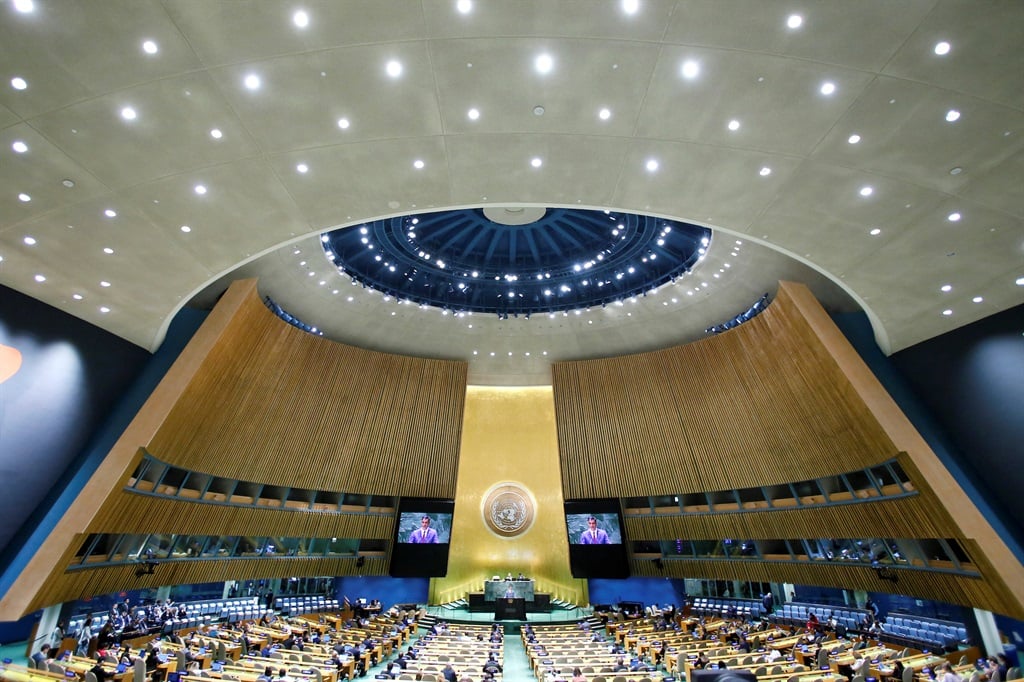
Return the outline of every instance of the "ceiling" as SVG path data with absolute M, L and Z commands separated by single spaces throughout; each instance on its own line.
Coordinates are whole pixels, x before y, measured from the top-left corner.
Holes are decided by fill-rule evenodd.
M 469 361 L 471 383 L 547 384 L 550 361 L 630 353 L 689 341 L 745 310 L 781 279 L 806 282 L 831 311 L 865 310 L 883 351 L 893 352 L 1024 302 L 1024 3 L 999 1 L 873 0 L 302 0 L 1 0 L 0 22 L 0 282 L 151 350 L 158 347 L 170 321 L 184 305 L 210 306 L 233 278 L 258 276 L 260 292 L 328 337 L 369 348 Z M 708 254 L 686 276 L 618 305 L 506 320 L 494 315 L 461 316 L 392 299 L 352 283 L 325 258 L 320 233 L 384 217 L 485 206 L 489 210 L 575 208 L 636 212 L 713 228 Z

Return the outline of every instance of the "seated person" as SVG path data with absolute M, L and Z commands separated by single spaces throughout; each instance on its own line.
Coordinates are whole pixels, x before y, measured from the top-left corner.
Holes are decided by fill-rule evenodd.
M 37 669 L 45 669 L 48 664 L 53 661 L 50 654 L 52 648 L 50 644 L 43 644 L 39 651 L 38 651 L 31 656 L 31 659 Z

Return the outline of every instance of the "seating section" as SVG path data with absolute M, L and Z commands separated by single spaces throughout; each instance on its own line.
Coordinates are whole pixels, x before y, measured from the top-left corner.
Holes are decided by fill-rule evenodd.
M 799 626 L 805 624 L 812 613 L 824 624 L 832 615 L 836 618 L 837 623 L 842 625 L 849 631 L 856 631 L 860 629 L 860 624 L 869 612 L 865 609 L 860 609 L 829 605 L 789 602 L 779 607 L 773 615 L 773 619 L 782 624 Z
M 942 647 L 949 643 L 957 643 L 964 642 L 967 638 L 967 631 L 962 623 L 925 618 L 917 616 L 890 614 L 883 628 L 885 633 L 934 647 Z
M 235 623 L 244 620 L 256 620 L 266 610 L 263 602 L 256 597 L 235 598 L 186 602 L 188 618 L 174 620 L 173 629 L 195 628 L 213 622 Z M 275 600 L 274 608 L 286 615 L 298 615 L 309 613 L 338 612 L 341 607 L 338 600 L 321 596 L 298 596 L 296 597 L 280 597 Z M 93 621 L 93 631 L 96 632 L 109 618 L 109 613 L 105 611 L 91 614 Z M 74 633 L 80 631 L 88 615 L 83 614 L 69 620 L 69 632 Z M 146 610 L 141 607 L 132 609 L 137 613 Z

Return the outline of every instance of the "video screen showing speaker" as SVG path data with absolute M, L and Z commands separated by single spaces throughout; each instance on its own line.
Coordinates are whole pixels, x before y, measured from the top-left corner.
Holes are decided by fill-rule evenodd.
M 606 499 L 570 500 L 565 502 L 565 518 L 569 544 L 571 574 L 577 578 L 629 578 L 628 556 L 624 535 L 624 525 L 618 500 L 613 498 Z
M 454 501 L 449 499 L 423 498 L 401 498 L 396 519 L 389 574 L 394 577 L 440 577 L 446 575 L 454 506 Z

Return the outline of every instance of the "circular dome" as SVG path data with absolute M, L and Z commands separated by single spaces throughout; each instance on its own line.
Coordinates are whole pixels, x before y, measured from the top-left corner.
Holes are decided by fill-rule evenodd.
M 592 307 L 641 294 L 682 275 L 702 257 L 711 239 L 711 229 L 675 221 L 629 213 L 559 208 L 511 207 L 457 210 L 395 217 L 325 233 L 320 240 L 329 259 L 355 282 L 398 298 L 453 311 L 493 313 L 503 317 Z

